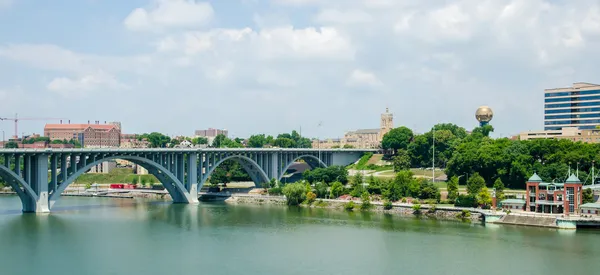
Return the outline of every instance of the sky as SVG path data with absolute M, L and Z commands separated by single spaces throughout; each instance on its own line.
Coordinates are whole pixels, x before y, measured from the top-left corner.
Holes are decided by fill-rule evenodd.
M 495 136 L 510 136 L 522 131 L 543 129 L 543 89 L 569 86 L 576 82 L 600 83 L 600 0 L 435 0 L 425 1 L 403 0 L 130 0 L 0 0 L 0 117 L 63 118 L 77 124 L 92 121 L 121 121 L 124 133 L 161 132 L 171 135 L 193 135 L 194 130 L 211 127 L 228 129 L 231 136 L 244 137 L 257 133 L 275 134 L 299 129 L 307 137 L 342 137 L 345 131 L 363 128 L 378 128 L 380 114 L 389 108 L 396 126 L 406 126 L 418 132 L 428 131 L 434 123 L 455 123 L 470 130 L 478 125 L 473 115 L 479 105 L 489 105 L 494 111 Z M 24 120 L 19 123 L 19 133 L 42 133 L 44 123 L 57 121 Z M 12 121 L 0 121 L 0 129 L 11 135 L 14 131 Z

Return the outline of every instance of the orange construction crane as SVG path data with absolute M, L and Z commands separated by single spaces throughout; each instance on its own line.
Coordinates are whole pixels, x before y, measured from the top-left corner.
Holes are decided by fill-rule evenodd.
M 14 129 L 15 133 L 14 138 L 17 139 L 18 139 L 18 122 L 21 120 L 63 120 L 63 118 L 19 118 L 17 113 L 16 113 L 14 118 L 6 118 L 0 117 L 0 121 L 7 120 L 14 121 Z

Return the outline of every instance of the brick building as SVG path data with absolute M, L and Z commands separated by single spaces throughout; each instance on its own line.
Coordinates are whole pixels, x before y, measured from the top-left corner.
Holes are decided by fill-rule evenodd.
M 109 147 L 119 147 L 120 145 L 121 133 L 120 124 L 114 123 L 109 124 L 47 124 L 44 128 L 44 135 L 52 140 L 77 140 L 84 147 L 88 147 L 96 148 L 100 147 L 104 148 Z
M 526 183 L 526 192 L 525 211 L 541 213 L 557 213 L 574 214 L 579 212 L 580 205 L 582 204 L 582 183 L 575 175 L 571 174 L 567 180 L 563 183 L 549 183 L 543 182 L 541 178 L 535 173 Z

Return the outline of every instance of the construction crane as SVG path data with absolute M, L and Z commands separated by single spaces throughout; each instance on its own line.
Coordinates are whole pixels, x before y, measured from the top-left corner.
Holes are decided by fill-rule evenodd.
M 18 122 L 21 120 L 62 120 L 65 118 L 19 118 L 17 113 L 14 118 L 8 118 L 0 117 L 0 121 L 14 121 L 14 129 L 15 133 L 14 135 L 14 139 L 18 139 Z

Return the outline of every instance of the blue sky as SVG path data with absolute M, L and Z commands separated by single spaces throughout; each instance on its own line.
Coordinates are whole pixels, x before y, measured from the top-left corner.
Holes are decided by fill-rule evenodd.
M 509 136 L 521 131 L 543 129 L 543 88 L 567 87 L 578 81 L 599 83 L 600 25 L 600 2 L 596 0 L 569 1 L 471 0 L 450 1 L 366 0 L 233 0 L 207 1 L 177 0 L 72 0 L 68 1 L 0 0 L 0 116 L 68 118 L 73 122 L 102 121 L 121 121 L 126 133 L 158 131 L 173 135 L 192 135 L 195 129 L 211 127 L 226 128 L 235 136 L 247 136 L 253 133 L 275 134 L 302 128 L 303 134 L 313 137 L 340 137 L 347 130 L 379 127 L 379 114 L 388 106 L 395 115 L 395 123 L 423 132 L 437 122 L 452 122 L 469 129 L 475 127 L 474 112 L 479 105 L 488 105 L 495 111 L 495 136 Z M 22 121 L 19 132 L 41 133 L 43 121 Z M 12 134 L 12 122 L 0 122 L 0 129 Z M 316 127 L 323 120 L 323 128 Z

